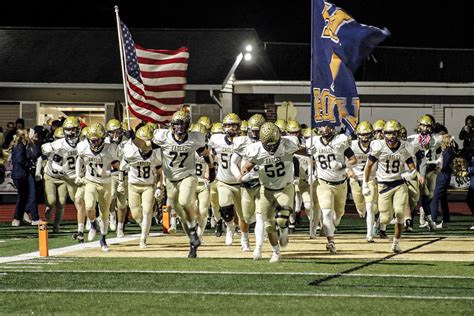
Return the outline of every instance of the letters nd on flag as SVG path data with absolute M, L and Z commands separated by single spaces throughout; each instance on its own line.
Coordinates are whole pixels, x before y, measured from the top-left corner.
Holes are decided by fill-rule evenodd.
M 163 123 L 169 121 L 173 113 L 182 107 L 184 102 L 186 78 L 186 72 L 188 65 L 189 54 L 187 48 L 183 47 L 177 50 L 164 50 L 146 49 L 141 47 L 134 42 L 127 26 L 120 20 L 120 24 L 125 63 L 125 70 L 126 74 L 124 83 L 126 86 L 129 109 L 137 118 L 148 122 Z
M 312 54 L 311 67 L 312 103 L 313 125 L 318 126 L 329 123 L 335 126 L 345 125 L 347 133 L 351 133 L 355 128 L 358 122 L 360 104 L 353 74 L 364 60 L 380 42 L 384 40 L 390 33 L 386 30 L 382 30 L 378 28 L 357 23 L 351 16 L 341 9 L 323 0 L 312 0 Z

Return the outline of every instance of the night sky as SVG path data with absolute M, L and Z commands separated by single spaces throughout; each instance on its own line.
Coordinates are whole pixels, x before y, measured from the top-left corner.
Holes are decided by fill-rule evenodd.
M 121 17 L 131 29 L 140 28 L 255 28 L 263 41 L 296 42 L 310 42 L 310 0 L 252 1 L 245 0 L 225 1 L 165 1 L 149 0 L 119 1 L 66 1 L 62 4 L 54 4 L 47 1 L 38 1 L 28 6 L 19 1 L 3 1 L 0 5 L 1 15 L 0 26 L 61 27 L 88 27 L 115 28 L 114 3 L 120 6 Z M 392 35 L 382 46 L 432 47 L 444 48 L 474 48 L 474 36 L 471 11 L 454 1 L 429 1 L 417 0 L 413 1 L 377 0 L 333 0 L 332 2 L 345 10 L 361 23 L 389 29 Z

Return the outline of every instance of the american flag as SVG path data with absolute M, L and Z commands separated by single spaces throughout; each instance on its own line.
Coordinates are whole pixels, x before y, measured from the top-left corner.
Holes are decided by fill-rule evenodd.
M 183 106 L 185 93 L 184 89 L 186 82 L 186 72 L 188 65 L 189 54 L 187 48 L 183 47 L 177 50 L 164 50 L 146 49 L 141 47 L 133 41 L 131 34 L 127 26 L 121 20 L 121 33 L 125 57 L 126 71 L 126 84 L 129 109 L 137 118 L 147 122 L 164 123 L 170 121 L 172 115 Z

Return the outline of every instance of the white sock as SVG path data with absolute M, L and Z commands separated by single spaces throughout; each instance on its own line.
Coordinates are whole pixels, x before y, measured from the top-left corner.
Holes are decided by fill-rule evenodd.
M 385 231 L 386 231 L 386 226 L 388 225 L 380 224 L 380 230 Z
M 231 232 L 235 232 L 235 224 L 232 220 L 231 222 L 226 222 L 227 229 L 233 231 Z
M 195 228 L 196 224 L 194 221 L 186 221 L 187 225 L 190 230 L 193 230 Z
M 401 240 L 399 238 L 395 238 L 394 236 L 393 241 L 394 244 L 399 242 Z
M 85 227 L 84 223 L 78 223 L 78 232 L 83 232 L 84 230 L 84 225 Z
M 256 213 L 255 235 L 256 242 L 256 246 L 258 247 L 262 247 L 264 238 L 264 220 L 263 222 L 262 214 Z
M 325 231 L 328 237 L 330 237 L 334 236 L 335 225 L 334 224 L 334 211 L 331 209 L 322 209 L 323 219 L 323 225 L 325 229 Z
M 372 203 L 370 202 L 368 203 L 366 203 L 366 222 L 367 232 L 367 236 L 372 236 L 372 228 L 374 224 L 374 214 L 372 210 Z
M 247 233 L 242 232 L 241 237 L 241 241 L 242 245 L 244 243 L 248 243 L 249 239 L 248 237 L 249 235 L 248 231 Z
M 145 215 L 142 220 L 141 225 L 141 239 L 145 241 L 150 231 L 152 214 L 151 213 L 149 214 L 145 214 Z
M 105 220 L 101 219 L 103 220 L 98 221 L 99 223 L 99 224 L 101 235 L 107 235 L 108 231 L 109 218 L 108 220 L 108 218 Z
M 118 222 L 117 229 L 123 231 L 124 225 L 124 223 L 122 223 Z
M 274 246 L 272 246 L 272 250 L 273 252 L 278 254 L 278 252 L 279 254 L 281 250 L 280 249 L 280 245 L 278 244 Z

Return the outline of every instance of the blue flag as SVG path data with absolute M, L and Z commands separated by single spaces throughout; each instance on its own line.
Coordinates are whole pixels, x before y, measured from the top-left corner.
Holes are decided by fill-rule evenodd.
M 323 0 L 312 0 L 312 31 L 311 92 L 313 125 L 317 127 L 328 124 L 335 126 L 345 125 L 347 135 L 353 132 L 358 122 L 360 104 L 353 74 L 364 60 L 381 41 L 391 34 L 387 30 L 361 24 L 354 20 L 351 16 L 341 9 Z

